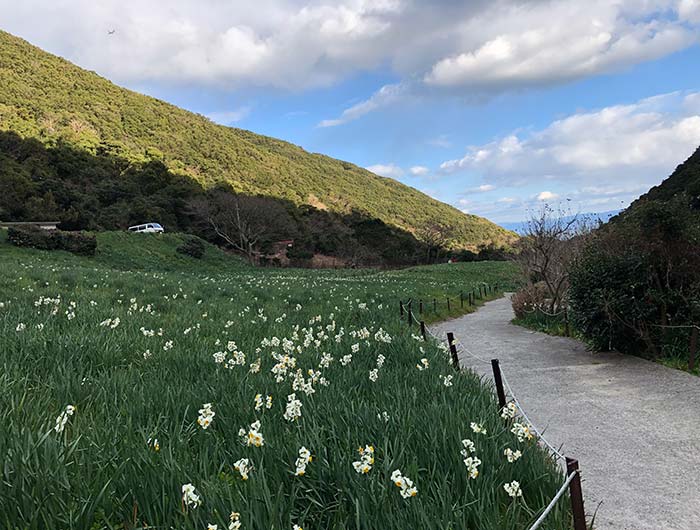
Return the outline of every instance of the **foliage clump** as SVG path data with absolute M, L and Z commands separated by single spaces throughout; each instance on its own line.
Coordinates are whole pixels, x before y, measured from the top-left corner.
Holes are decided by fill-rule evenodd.
M 189 237 L 181 245 L 176 248 L 176 252 L 185 255 L 189 256 L 196 259 L 200 259 L 204 256 L 205 252 L 205 246 L 204 242 L 200 239 L 195 237 Z
M 570 297 L 575 325 L 600 349 L 612 349 L 632 353 L 642 352 L 655 359 L 672 353 L 675 347 L 686 351 L 692 326 L 700 322 L 700 216 L 691 206 L 691 198 L 681 193 L 669 201 L 641 200 L 623 216 L 610 225 L 598 231 L 570 270 Z
M 70 252 L 74 254 L 85 256 L 94 256 L 97 248 L 97 241 L 95 235 L 82 232 L 69 232 L 58 230 L 45 230 L 38 227 L 28 227 L 18 228 L 12 227 L 8 229 L 8 239 L 14 246 L 33 248 L 43 250 L 62 250 Z

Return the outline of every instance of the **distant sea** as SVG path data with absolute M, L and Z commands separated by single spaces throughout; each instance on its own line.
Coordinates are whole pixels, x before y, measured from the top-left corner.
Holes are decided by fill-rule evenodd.
M 599 220 L 604 223 L 608 221 L 608 220 L 621 212 L 623 210 L 613 210 L 611 211 L 592 213 L 582 213 L 578 214 L 578 219 L 585 219 L 589 222 L 594 221 L 594 222 Z M 497 223 L 502 227 L 520 234 L 525 232 L 527 225 L 527 221 L 519 221 L 515 222 L 505 222 Z M 562 218 L 563 220 L 568 221 L 574 217 L 573 215 Z

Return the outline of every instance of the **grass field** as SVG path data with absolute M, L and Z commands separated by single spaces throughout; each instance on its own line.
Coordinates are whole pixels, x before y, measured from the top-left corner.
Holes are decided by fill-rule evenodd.
M 519 442 L 499 413 L 492 391 L 470 373 L 455 373 L 444 350 L 433 342 L 423 342 L 398 316 L 399 299 L 457 299 L 483 281 L 509 287 L 515 276 L 509 263 L 481 263 L 414 268 L 401 271 L 317 271 L 252 269 L 211 247 L 202 262 L 176 255 L 177 237 L 100 234 L 100 254 L 93 259 L 17 249 L 0 240 L 0 358 L 3 368 L 0 374 L 0 454 L 4 455 L 0 491 L 0 527 L 10 529 L 207 529 L 208 525 L 236 529 L 377 529 L 405 528 L 498 530 L 527 528 L 564 480 L 550 459 L 531 441 Z M 560 502 L 542 528 L 570 529 L 567 502 Z M 473 442 L 471 475 L 461 452 L 467 438 Z M 518 480 L 523 495 L 511 497 L 504 486 Z M 504 454 L 505 448 L 522 451 L 522 457 L 511 464 Z M 442 304 L 431 319 L 450 317 Z M 486 432 L 475 432 L 470 423 L 482 425 Z M 452 316 L 462 310 L 454 302 Z

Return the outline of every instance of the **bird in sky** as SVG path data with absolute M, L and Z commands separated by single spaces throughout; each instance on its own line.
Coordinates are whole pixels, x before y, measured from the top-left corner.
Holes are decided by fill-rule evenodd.
M 116 30 L 114 29 L 110 30 L 108 30 L 108 35 L 112 35 L 114 34 Z

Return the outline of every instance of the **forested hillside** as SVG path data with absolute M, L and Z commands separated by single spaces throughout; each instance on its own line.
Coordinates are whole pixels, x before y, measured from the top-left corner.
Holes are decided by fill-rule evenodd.
M 676 195 L 680 193 L 684 193 L 689 197 L 696 197 L 700 196 L 700 148 L 698 148 L 692 156 L 682 164 L 678 166 L 674 172 L 665 180 L 659 185 L 651 188 L 649 192 L 641 197 L 638 201 L 653 200 L 667 201 L 671 199 Z
M 571 287 L 570 298 L 578 328 L 599 348 L 613 348 L 626 352 L 646 355 L 652 358 L 669 360 L 675 365 L 693 370 L 697 327 L 700 317 L 700 206 L 700 149 L 678 167 L 671 176 L 632 203 L 630 207 L 592 235 L 580 257 L 576 260 L 570 275 Z
M 0 217 L 18 220 L 53 216 L 72 228 L 113 229 L 155 218 L 174 229 L 191 230 L 187 207 L 193 197 L 212 187 L 223 186 L 237 193 L 278 198 L 297 221 L 312 212 L 315 222 L 297 224 L 293 231 L 305 231 L 325 216 L 323 223 L 345 228 L 351 238 L 358 224 L 380 223 L 383 233 L 399 235 L 405 241 L 426 239 L 425 228 L 438 223 L 448 235 L 444 245 L 472 249 L 491 244 L 499 246 L 512 242 L 513 234 L 478 216 L 468 215 L 391 179 L 380 177 L 350 163 L 307 152 L 291 144 L 243 130 L 216 125 L 207 118 L 117 86 L 99 76 L 45 52 L 9 34 L 0 33 Z

